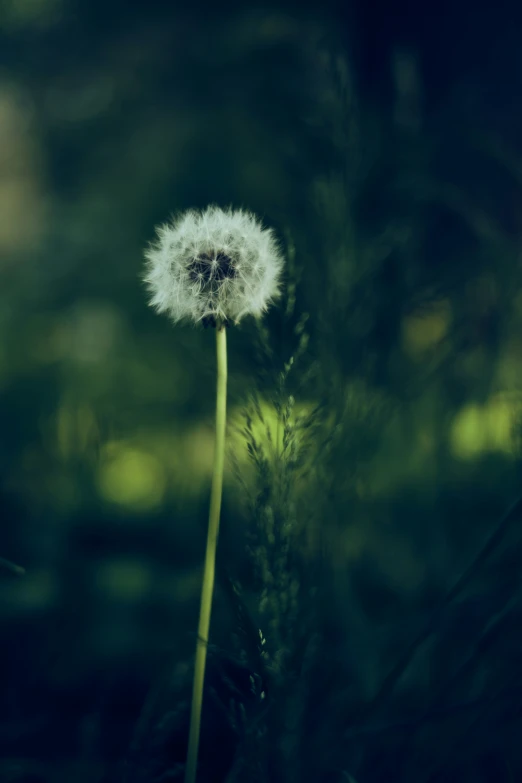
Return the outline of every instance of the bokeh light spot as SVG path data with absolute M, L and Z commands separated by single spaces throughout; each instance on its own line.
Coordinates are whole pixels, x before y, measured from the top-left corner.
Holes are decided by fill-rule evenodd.
M 106 500 L 124 507 L 130 510 L 145 511 L 158 506 L 163 498 L 166 486 L 166 476 L 162 465 L 158 459 L 145 451 L 122 444 L 113 444 L 106 452 L 100 466 L 98 474 L 98 485 L 101 496 Z
M 486 453 L 498 453 L 515 458 L 518 451 L 516 433 L 516 426 L 522 411 L 522 401 L 516 396 L 504 394 L 493 395 L 484 405 L 473 403 L 463 407 L 453 420 L 450 432 L 450 443 L 453 454 L 460 459 L 475 459 Z

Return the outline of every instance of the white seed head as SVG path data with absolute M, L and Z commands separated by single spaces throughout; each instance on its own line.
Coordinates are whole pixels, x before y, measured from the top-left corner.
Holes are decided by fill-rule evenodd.
M 283 264 L 283 259 L 272 230 L 264 228 L 252 213 L 242 210 L 223 210 L 216 206 L 210 206 L 205 211 L 189 210 L 157 229 L 157 239 L 146 252 L 147 270 L 145 281 L 151 294 L 150 303 L 158 312 L 165 312 L 176 322 L 186 318 L 194 321 L 211 323 L 232 321 L 237 324 L 246 314 L 261 315 L 278 295 Z

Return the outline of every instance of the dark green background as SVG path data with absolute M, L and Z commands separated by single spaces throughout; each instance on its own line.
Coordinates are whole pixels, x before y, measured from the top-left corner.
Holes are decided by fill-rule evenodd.
M 271 721 L 272 745 L 282 744 L 269 780 L 323 780 L 378 781 L 499 781 L 520 779 L 522 763 L 517 742 L 521 651 L 519 518 L 464 592 L 454 601 L 379 713 L 365 711 L 392 667 L 519 493 L 520 479 L 519 422 L 522 400 L 522 111 L 522 13 L 511 3 L 439 2 L 203 5 L 52 0 L 0 0 L 0 553 L 27 569 L 24 577 L 0 569 L 0 781 L 98 781 L 111 774 L 126 753 L 132 728 L 158 669 L 191 657 L 195 635 L 213 448 L 214 343 L 212 330 L 172 325 L 146 306 L 142 253 L 156 227 L 177 211 L 214 203 L 251 209 L 273 228 L 291 260 L 286 282 L 297 282 L 295 310 L 288 312 L 285 300 L 266 317 L 273 359 L 258 356 L 256 326 L 251 322 L 229 332 L 229 412 L 233 420 L 254 387 L 270 405 L 281 369 L 297 349 L 296 325 L 305 313 L 309 344 L 287 380 L 299 410 L 323 402 L 328 414 L 316 438 L 325 440 L 339 420 L 334 450 L 308 487 L 306 544 L 302 544 L 299 616 L 312 618 L 305 637 L 319 639 L 308 674 L 289 668 L 274 711 L 301 717 L 302 731 Z M 226 476 L 220 561 L 232 579 L 239 580 L 256 625 L 262 586 L 253 579 L 245 542 L 251 520 L 230 469 Z M 226 650 L 235 621 L 218 583 L 212 639 Z M 499 634 L 480 643 L 488 623 L 504 612 Z M 247 471 L 245 446 L 230 446 Z M 300 703 L 293 678 L 308 688 Z M 305 501 L 296 480 L 295 503 Z

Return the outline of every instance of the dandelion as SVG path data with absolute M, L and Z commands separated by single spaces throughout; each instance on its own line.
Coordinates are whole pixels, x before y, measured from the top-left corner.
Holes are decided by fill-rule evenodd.
M 209 518 L 197 641 L 185 783 L 194 783 L 196 776 L 203 690 L 215 570 L 215 561 L 220 519 L 225 445 L 227 365 L 226 327 L 240 322 L 248 314 L 259 317 L 278 296 L 283 260 L 272 230 L 263 228 L 253 214 L 242 210 L 222 210 L 214 205 L 202 212 L 190 210 L 157 230 L 157 242 L 146 251 L 147 269 L 145 280 L 151 295 L 150 303 L 157 311 L 167 313 L 175 323 L 186 320 L 216 328 L 217 368 L 216 435 Z
M 217 322 L 238 324 L 245 315 L 260 316 L 279 293 L 279 280 L 282 268 L 282 259 L 272 231 L 263 228 L 253 214 L 242 210 L 225 210 L 212 206 L 202 212 L 190 210 L 157 230 L 157 240 L 146 253 L 148 272 L 145 280 L 151 294 L 150 304 L 159 312 L 165 312 L 176 322 L 186 319 L 216 326 Z

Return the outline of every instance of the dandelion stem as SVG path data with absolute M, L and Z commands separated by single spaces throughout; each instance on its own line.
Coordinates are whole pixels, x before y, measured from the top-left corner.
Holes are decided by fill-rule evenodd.
M 204 568 L 194 674 L 188 749 L 185 773 L 185 783 L 195 783 L 196 777 L 204 681 L 213 591 L 215 575 L 215 562 L 219 527 L 224 465 L 226 415 L 227 359 L 226 336 L 226 325 L 218 323 L 216 327 L 217 375 L 216 427 L 214 462 L 211 493 L 208 532 Z

